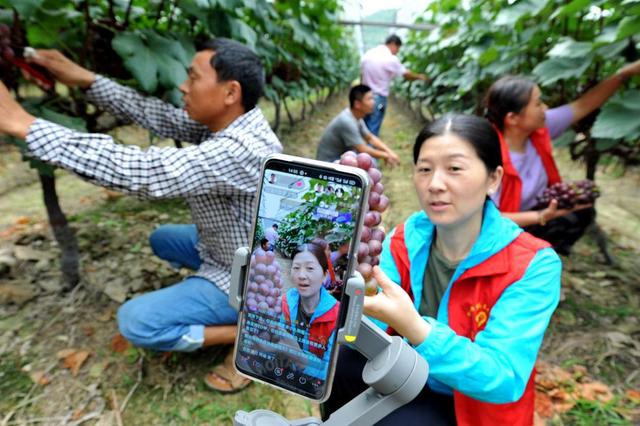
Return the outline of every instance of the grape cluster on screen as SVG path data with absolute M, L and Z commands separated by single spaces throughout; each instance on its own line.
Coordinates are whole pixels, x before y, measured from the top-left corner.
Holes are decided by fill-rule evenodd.
M 275 261 L 275 253 L 272 251 L 266 251 L 259 247 L 251 257 L 250 267 L 250 271 L 246 301 L 247 307 L 252 311 L 256 311 L 274 317 L 279 316 L 281 312 L 282 280 L 279 263 Z
M 560 182 L 552 185 L 546 189 L 537 199 L 538 203 L 536 209 L 545 209 L 553 199 L 557 200 L 559 209 L 571 209 L 577 205 L 590 204 L 594 202 L 600 195 L 599 189 L 592 180 L 584 179 L 584 180 Z
M 0 59 L 0 63 L 6 61 L 11 60 L 15 55 L 14 51 L 12 47 L 11 36 L 11 30 L 9 26 L 5 24 L 0 23 Z
M 375 163 L 370 155 L 366 153 L 357 154 L 350 150 L 341 156 L 339 163 L 343 165 L 357 167 L 366 171 L 369 175 L 371 187 L 368 205 L 357 253 L 358 264 L 357 269 L 365 279 L 367 295 L 377 294 L 377 283 L 373 277 L 373 266 L 378 265 L 383 242 L 385 237 L 385 232 L 380 225 L 382 218 L 381 214 L 388 208 L 389 199 L 384 193 L 384 187 L 381 181 L 382 177 L 381 171 L 375 167 Z
M 280 270 L 280 265 L 275 259 L 275 253 L 270 250 L 266 251 L 261 248 L 257 248 L 251 256 L 250 264 L 249 277 L 245 303 L 250 312 L 257 312 L 277 320 L 281 313 L 281 302 L 283 283 Z M 263 330 L 257 334 L 264 340 L 271 341 L 275 338 L 270 332 Z M 266 325 L 267 323 L 263 321 L 257 321 Z

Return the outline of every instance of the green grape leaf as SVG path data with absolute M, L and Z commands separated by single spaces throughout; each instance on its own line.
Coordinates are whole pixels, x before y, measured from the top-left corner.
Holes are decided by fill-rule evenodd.
M 551 58 L 537 65 L 533 70 L 533 74 L 538 77 L 541 85 L 546 86 L 556 82 L 556 81 L 571 78 L 580 77 L 586 70 L 590 64 L 591 61 L 587 60 L 584 58 Z
M 640 120 L 637 119 L 640 115 L 640 110 L 628 108 L 623 104 L 615 103 L 610 102 L 604 106 L 592 128 L 591 134 L 595 138 L 615 139 L 632 138 L 640 136 Z
M 622 19 L 619 24 L 617 34 L 617 40 L 636 35 L 640 34 L 640 16 L 627 16 Z
M 565 37 L 559 42 L 548 52 L 548 56 L 552 57 L 569 58 L 584 58 L 593 48 L 593 44 L 588 42 L 577 42 L 569 37 Z

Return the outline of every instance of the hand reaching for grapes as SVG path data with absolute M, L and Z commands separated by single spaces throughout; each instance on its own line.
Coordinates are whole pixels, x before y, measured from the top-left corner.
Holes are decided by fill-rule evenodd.
M 90 87 L 96 79 L 96 74 L 88 70 L 75 63 L 66 57 L 60 52 L 56 50 L 45 50 L 37 49 L 35 55 L 29 56 L 28 61 L 44 67 L 50 71 L 58 81 L 66 85 L 75 87 L 76 86 L 85 89 Z
M 626 65 L 621 68 L 617 73 L 625 78 L 629 78 L 636 75 L 640 75 L 640 60 L 638 60 L 634 62 Z
M 399 165 L 400 163 L 400 159 L 398 155 L 391 151 L 386 153 L 388 154 L 387 158 L 385 158 L 385 162 L 388 166 L 392 168 Z
M 367 296 L 364 300 L 364 313 L 382 321 L 388 324 L 400 334 L 408 339 L 412 344 L 417 345 L 423 342 L 431 330 L 430 324 L 423 319 L 415 308 L 413 302 L 408 294 L 398 285 L 391 281 L 379 267 L 375 266 L 373 272 L 375 278 L 382 291 L 374 296 Z
M 35 119 L 36 118 L 22 108 L 22 106 L 15 101 L 4 84 L 5 83 L 0 82 L 0 134 L 4 134 L 14 136 L 22 139 L 26 138 L 29 128 Z
M 548 207 L 540 211 L 541 221 L 542 223 L 546 223 L 552 220 L 569 214 L 576 211 L 592 207 L 594 203 L 584 204 L 577 204 L 572 207 L 573 208 L 561 209 L 558 208 L 558 202 L 556 199 L 552 199 L 549 203 Z

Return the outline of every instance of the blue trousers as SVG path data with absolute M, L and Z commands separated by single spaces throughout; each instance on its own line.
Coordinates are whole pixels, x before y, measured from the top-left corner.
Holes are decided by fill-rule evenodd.
M 374 95 L 375 103 L 374 111 L 370 114 L 364 117 L 364 121 L 366 125 L 370 132 L 379 137 L 380 128 L 386 111 L 387 102 L 387 98 L 388 97 L 376 94 Z
M 200 277 L 193 276 L 171 286 L 139 296 L 126 302 L 118 309 L 117 320 L 121 334 L 136 346 L 163 351 L 193 351 L 203 346 L 205 326 L 236 324 L 237 320 L 237 313 L 228 302 L 228 296 L 210 281 Z M 196 225 L 176 225 L 172 224 L 159 226 L 151 235 L 149 240 L 154 254 L 176 266 L 183 266 L 194 270 L 198 269 L 202 262 L 196 249 L 198 239 Z

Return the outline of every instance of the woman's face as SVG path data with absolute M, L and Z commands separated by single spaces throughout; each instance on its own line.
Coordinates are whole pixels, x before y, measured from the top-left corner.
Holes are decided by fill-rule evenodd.
M 532 90 L 530 99 L 526 106 L 518 113 L 513 113 L 512 119 L 513 121 L 512 125 L 515 125 L 527 132 L 532 132 L 537 129 L 545 126 L 545 113 L 548 108 L 546 104 L 541 99 L 541 89 L 536 85 Z
M 293 282 L 301 296 L 302 297 L 309 297 L 318 293 L 322 287 L 325 277 L 325 273 L 315 256 L 311 252 L 305 251 L 295 255 L 292 262 L 291 277 L 292 275 Z
M 454 134 L 449 133 L 429 138 L 422 144 L 414 172 L 414 183 L 422 207 L 434 225 L 445 227 L 452 227 L 459 226 L 474 218 L 481 219 L 485 198 L 489 192 L 497 190 L 502 174 L 502 166 L 489 175 L 484 164 L 470 144 L 465 140 Z

